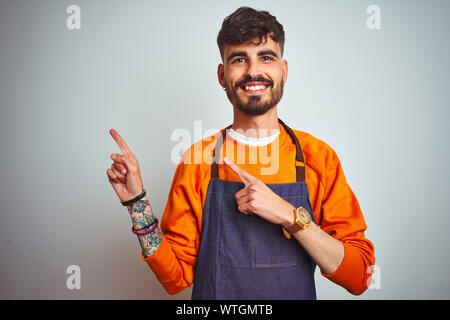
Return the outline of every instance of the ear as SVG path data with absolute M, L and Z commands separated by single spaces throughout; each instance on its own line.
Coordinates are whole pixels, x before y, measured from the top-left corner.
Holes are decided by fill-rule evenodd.
M 224 66 L 223 64 L 219 64 L 218 66 L 217 73 L 219 83 L 223 89 L 224 86 L 225 88 L 224 75 Z
M 287 80 L 288 72 L 288 62 L 286 60 L 282 60 L 283 68 L 283 82 L 284 84 Z

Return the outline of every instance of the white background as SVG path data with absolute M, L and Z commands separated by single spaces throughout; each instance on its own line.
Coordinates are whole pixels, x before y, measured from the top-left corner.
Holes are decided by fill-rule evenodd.
M 280 118 L 293 128 L 305 131 L 328 143 L 338 153 L 348 182 L 358 199 L 368 226 L 366 235 L 374 244 L 381 286 L 356 297 L 316 273 L 318 299 L 385 299 L 450 298 L 450 278 L 446 274 L 449 258 L 449 171 L 447 166 L 449 154 L 449 44 L 448 39 L 450 2 L 446 1 L 156 1 L 2 1 L 0 5 L 0 287 L 0 299 L 189 299 L 191 288 L 175 296 L 168 296 L 140 255 L 138 240 L 130 231 L 131 221 L 108 182 L 106 172 L 111 163 L 108 155 L 119 150 L 107 130 L 118 129 L 140 161 L 143 178 L 154 212 L 160 217 L 164 209 L 176 164 L 171 161 L 171 150 L 177 143 L 169 139 L 174 129 L 185 128 L 193 134 L 194 121 L 201 119 L 204 131 L 212 128 L 221 129 L 232 122 L 232 108 L 217 80 L 216 71 L 221 59 L 215 39 L 224 18 L 242 5 L 269 11 L 283 24 L 286 33 L 285 58 L 289 63 L 289 74 L 283 97 L 278 107 Z M 77 264 L 81 270 L 81 290 L 67 290 L 66 267 Z M 66 9 L 71 3 L 81 7 L 81 30 L 68 30 Z M 381 30 L 368 30 L 366 8 L 373 3 L 381 8 Z

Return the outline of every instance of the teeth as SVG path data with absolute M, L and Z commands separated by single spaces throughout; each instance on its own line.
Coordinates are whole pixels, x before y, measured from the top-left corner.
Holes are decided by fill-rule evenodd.
M 245 86 L 245 90 L 261 90 L 265 88 L 265 86 L 263 85 L 259 85 L 257 86 Z

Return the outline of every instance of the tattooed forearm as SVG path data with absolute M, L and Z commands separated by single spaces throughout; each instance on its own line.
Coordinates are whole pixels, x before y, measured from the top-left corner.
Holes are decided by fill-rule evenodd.
M 149 202 L 146 196 L 132 205 L 127 207 L 129 213 L 135 230 L 139 230 L 140 233 L 144 233 L 151 230 L 154 225 L 152 226 L 156 221 L 156 218 L 153 213 Z M 155 253 L 161 242 L 162 238 L 162 233 L 159 226 L 149 234 L 141 236 L 138 236 L 139 241 L 142 248 L 142 252 L 145 257 L 149 257 Z M 149 226 L 151 228 L 144 228 Z
M 142 248 L 142 252 L 145 258 L 153 255 L 156 251 L 157 250 L 162 239 L 162 233 L 159 227 L 159 225 L 154 231 L 147 235 L 143 236 L 138 236 L 138 238 Z
M 133 223 L 133 227 L 137 230 L 141 229 L 148 225 L 150 225 L 155 221 L 155 217 L 153 214 L 149 201 L 144 197 L 142 199 L 127 207 L 129 213 Z

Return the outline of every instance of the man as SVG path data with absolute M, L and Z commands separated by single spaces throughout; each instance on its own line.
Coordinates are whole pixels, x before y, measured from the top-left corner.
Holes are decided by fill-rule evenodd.
M 317 264 L 323 276 L 344 287 L 353 294 L 360 294 L 366 290 L 370 280 L 369 271 L 375 260 L 373 244 L 363 236 L 366 226 L 357 200 L 347 183 L 338 156 L 326 143 L 302 131 L 290 129 L 277 115 L 277 105 L 282 96 L 288 72 L 287 60 L 282 60 L 284 45 L 284 33 L 282 25 L 267 12 L 241 7 L 225 19 L 217 39 L 222 59 L 217 71 L 219 81 L 233 106 L 233 124 L 217 133 L 194 144 L 184 154 L 176 170 L 160 227 L 144 191 L 137 160 L 124 141 L 114 129 L 110 131 L 123 153 L 110 155 L 114 162 L 107 172 L 109 180 L 121 201 L 128 208 L 133 224 L 132 231 L 137 234 L 142 248 L 142 258 L 146 261 L 168 293 L 174 294 L 193 284 L 192 299 L 315 299 L 314 271 Z

